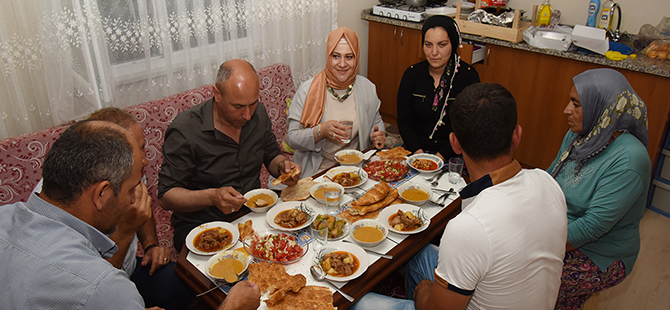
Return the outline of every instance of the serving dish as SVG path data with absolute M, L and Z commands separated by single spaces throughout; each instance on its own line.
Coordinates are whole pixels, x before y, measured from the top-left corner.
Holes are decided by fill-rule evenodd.
M 335 159 L 340 165 L 347 166 L 355 166 L 359 165 L 362 161 L 364 157 L 363 153 L 357 150 L 349 149 L 345 149 L 347 150 L 341 150 L 335 153 Z M 340 160 L 342 156 L 346 156 L 348 155 L 353 155 L 357 157 L 358 157 L 358 161 L 354 162 L 344 162 Z
M 313 263 L 320 268 L 327 279 L 332 281 L 343 282 L 349 281 L 355 279 L 361 275 L 367 270 L 369 263 L 368 255 L 363 248 L 355 244 L 342 242 L 340 240 L 339 242 L 329 243 L 317 253 L 314 257 Z M 331 275 L 321 268 L 321 260 L 326 254 L 338 251 L 342 251 L 350 253 L 358 259 L 359 263 L 359 267 L 351 276 L 341 277 Z
M 403 201 L 419 206 L 424 204 L 432 198 L 432 189 L 428 186 L 424 184 L 408 182 L 409 183 L 405 183 L 398 187 L 399 196 Z M 402 195 L 404 191 L 414 189 L 422 191 L 428 194 L 428 198 L 421 200 L 411 200 Z
M 266 221 L 272 228 L 283 231 L 297 231 L 302 229 L 306 227 L 311 224 L 315 217 L 315 212 L 304 203 L 299 201 L 290 201 L 288 202 L 284 202 L 277 205 L 266 213 Z M 297 209 L 303 212 L 308 215 L 308 220 L 304 223 L 298 226 L 292 228 L 288 228 L 281 226 L 274 221 L 278 214 L 284 211 L 290 210 Z
M 245 204 L 252 212 L 261 213 L 265 212 L 274 206 L 277 202 L 279 198 L 276 192 L 268 189 L 254 189 L 244 194 L 244 197 L 248 200 Z M 260 194 L 264 194 L 268 195 L 273 198 L 273 202 L 265 207 L 251 207 L 249 203 L 250 203 L 249 199 Z
M 352 225 L 351 230 L 352 239 L 357 243 L 362 246 L 369 247 L 375 246 L 381 244 L 385 240 L 389 233 L 389 230 L 386 225 L 382 224 L 380 221 L 371 219 L 363 219 L 358 221 L 357 221 Z M 368 242 L 360 240 L 355 237 L 355 232 L 362 227 L 373 227 L 379 229 L 382 233 L 383 237 L 379 240 L 374 242 Z
M 343 188 L 348 189 L 357 187 L 363 185 L 368 179 L 368 175 L 363 169 L 355 167 L 349 166 L 341 166 L 339 167 L 335 167 L 329 170 L 324 176 L 328 179 L 332 181 L 334 177 L 343 172 L 354 173 L 358 175 L 361 181 L 355 185 L 347 186 L 342 185 Z
M 419 233 L 427 229 L 430 224 L 430 219 L 426 215 L 422 208 L 410 204 L 402 203 L 389 206 L 383 209 L 378 216 L 378 220 L 388 227 L 390 231 L 395 233 L 408 235 L 413 234 Z M 398 230 L 394 228 L 388 223 L 389 219 L 392 215 L 397 213 L 397 210 L 408 211 L 412 213 L 421 220 L 422 226 L 416 229 L 410 231 L 406 231 Z
M 387 182 L 392 182 L 404 179 L 409 174 L 409 166 L 405 160 L 397 159 L 382 159 L 375 155 L 368 163 L 363 166 L 363 169 L 367 174 L 370 179 L 377 181 L 383 180 Z
M 422 153 L 420 154 L 416 154 L 409 156 L 407 160 L 407 164 L 413 169 L 419 172 L 424 173 L 432 173 L 438 171 L 444 167 L 444 163 L 442 159 L 436 155 L 430 154 Z M 431 167 L 431 169 L 420 169 L 414 166 L 414 163 L 419 160 L 428 160 L 434 163 L 434 167 Z
M 247 254 L 240 251 L 232 250 L 227 250 L 218 253 L 215 255 L 209 258 L 205 265 L 205 271 L 208 276 L 212 278 L 220 281 L 224 281 L 227 283 L 232 284 L 237 282 L 244 278 L 244 277 L 247 272 L 249 263 L 250 263 L 251 259 L 250 255 Z M 219 277 L 212 274 L 212 267 L 217 263 L 225 259 L 235 259 L 240 261 L 243 265 L 243 270 L 239 273 L 237 273 L 237 280 L 232 282 L 229 281 L 223 277 Z
M 321 204 L 325 205 L 326 202 L 325 199 L 322 199 L 315 196 L 315 192 L 320 189 L 323 188 L 337 188 L 340 192 L 340 197 L 344 194 L 345 190 L 344 187 L 337 183 L 333 182 L 322 182 L 314 185 L 310 190 L 310 194 L 315 200 Z
M 299 242 L 299 237 L 297 233 L 291 232 L 281 232 L 270 230 L 261 233 L 257 233 L 247 236 L 242 242 L 244 248 L 255 260 L 264 262 L 286 264 L 291 264 L 296 262 L 303 258 L 309 250 L 309 243 L 303 243 Z M 289 256 L 297 255 L 293 258 Z
M 229 249 L 234 246 L 239 238 L 239 232 L 236 226 L 227 222 L 214 221 L 207 223 L 201 224 L 190 231 L 186 238 L 185 243 L 188 249 L 192 252 L 196 254 L 203 255 L 213 255 L 225 250 Z M 198 234 L 208 229 L 214 228 L 219 227 L 227 230 L 231 233 L 232 237 L 232 241 L 221 249 L 217 251 L 207 252 L 199 250 L 195 247 L 194 242 L 195 239 Z
M 343 239 L 349 235 L 351 224 L 348 220 L 339 216 L 335 216 L 335 221 L 340 220 L 344 222 L 344 224 L 340 229 L 342 230 L 342 234 L 338 235 L 337 237 L 331 238 L 329 233 L 328 240 L 328 242 L 334 241 L 338 241 Z M 315 220 L 309 225 L 313 225 L 316 224 L 319 220 L 319 216 L 333 216 L 331 215 L 326 214 L 316 215 Z

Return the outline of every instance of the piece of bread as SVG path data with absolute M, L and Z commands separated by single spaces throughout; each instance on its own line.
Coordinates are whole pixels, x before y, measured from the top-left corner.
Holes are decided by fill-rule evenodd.
M 301 170 L 296 167 L 297 168 L 293 168 L 289 173 L 283 173 L 276 179 L 272 181 L 272 184 L 276 186 L 291 178 L 295 177 L 293 176 L 298 176 L 301 172 Z
M 406 150 L 401 146 L 399 146 L 391 149 L 377 152 L 377 156 L 378 156 L 382 159 L 390 159 L 403 158 L 408 155 L 412 153 L 411 152 Z
M 381 211 L 381 210 L 374 211 L 372 212 L 368 212 L 362 215 L 360 214 L 355 214 L 357 215 L 351 214 L 348 210 L 344 210 L 343 212 L 338 215 L 343 218 L 344 218 L 350 222 L 350 223 L 354 223 L 359 220 L 366 219 L 376 219 Z
M 316 184 L 311 177 L 307 177 L 299 180 L 296 184 L 289 186 L 282 190 L 281 197 L 284 202 L 289 201 L 297 201 L 304 200 L 310 197 L 310 190 L 312 186 Z
M 397 199 L 399 195 L 398 190 L 394 188 L 394 189 L 390 190 L 386 198 L 379 202 L 375 203 L 371 205 L 365 206 L 352 205 L 348 210 L 351 214 L 356 215 L 361 215 L 381 209 L 387 206 L 396 199 Z
M 238 223 L 238 227 L 239 235 L 240 240 L 244 240 L 247 236 L 251 235 L 255 232 L 252 226 L 252 220 L 248 220 L 244 223 Z
M 390 190 L 389 185 L 385 181 L 381 180 L 379 184 L 377 184 L 354 203 L 353 205 L 364 206 L 370 205 L 378 202 L 384 199 L 388 194 Z
M 305 286 L 297 292 L 287 292 L 284 299 L 280 302 L 270 304 L 266 301 L 269 310 L 290 310 L 299 309 L 322 310 L 331 310 L 335 309 L 333 306 L 333 301 L 332 292 L 327 287 L 317 286 Z

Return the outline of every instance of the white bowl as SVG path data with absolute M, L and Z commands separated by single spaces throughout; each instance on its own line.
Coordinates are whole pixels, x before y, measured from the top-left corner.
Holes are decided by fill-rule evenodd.
M 340 192 L 340 197 L 345 194 L 345 190 L 343 186 L 337 183 L 333 182 L 321 182 L 323 183 L 318 183 L 311 187 L 310 192 L 311 196 L 321 204 L 325 204 L 326 203 L 325 199 L 322 199 L 315 197 L 315 193 L 318 189 L 325 188 L 337 188 Z
M 251 257 L 245 253 L 238 251 L 232 250 L 220 252 L 213 256 L 208 259 L 205 266 L 205 271 L 208 276 L 214 279 L 224 281 L 226 280 L 222 277 L 219 277 L 212 275 L 211 270 L 214 265 L 220 261 L 229 258 L 236 259 L 242 262 L 244 266 L 244 268 L 238 276 L 238 281 L 242 279 L 244 274 L 247 270 L 249 264 L 251 260 Z
M 363 170 L 365 169 L 349 166 L 342 166 L 338 167 L 331 168 L 325 175 L 326 179 L 333 180 L 335 176 L 341 173 L 346 172 L 352 172 L 358 174 L 360 178 L 360 182 L 357 184 L 349 186 L 342 186 L 346 189 L 353 188 L 363 185 L 368 179 L 368 174 Z
M 415 154 L 409 157 L 407 160 L 408 165 L 413 169 L 421 173 L 432 173 L 438 171 L 444 167 L 444 163 L 441 158 L 432 154 L 422 153 L 420 154 Z M 420 169 L 413 166 L 413 164 L 417 159 L 429 160 L 435 163 L 436 165 L 435 169 Z
M 251 211 L 259 213 L 265 212 L 275 205 L 277 202 L 279 197 L 278 196 L 274 191 L 267 189 L 254 189 L 244 194 L 244 197 L 248 200 L 252 197 L 259 194 L 266 194 L 272 197 L 274 201 L 270 205 L 263 207 L 250 207 L 246 202 L 245 204 Z
M 382 224 L 380 221 L 371 219 L 364 219 L 355 222 L 351 228 L 351 235 L 353 240 L 357 243 L 363 246 L 370 247 L 375 246 L 381 244 L 385 240 L 389 233 L 387 226 Z M 383 237 L 379 241 L 373 242 L 367 242 L 359 240 L 354 237 L 354 234 L 356 230 L 362 227 L 366 227 L 367 226 L 375 227 L 383 232 Z
M 340 165 L 347 166 L 356 166 L 360 164 L 362 162 L 364 155 L 361 151 L 351 149 L 347 149 L 345 150 L 341 150 L 335 153 L 335 159 Z M 359 159 L 357 162 L 353 163 L 345 163 L 340 161 L 337 156 L 342 156 L 344 155 L 354 155 L 358 157 Z
M 432 191 L 430 187 L 426 185 L 423 184 L 407 182 L 398 187 L 398 192 L 401 199 L 406 202 L 419 206 L 424 204 L 431 199 L 432 195 Z M 424 200 L 419 201 L 406 199 L 402 194 L 405 191 L 409 189 L 418 189 L 428 193 L 428 198 Z

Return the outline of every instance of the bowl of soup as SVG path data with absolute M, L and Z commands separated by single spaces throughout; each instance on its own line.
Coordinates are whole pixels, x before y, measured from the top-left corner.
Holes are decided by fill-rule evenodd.
M 381 243 L 385 240 L 389 233 L 388 228 L 379 221 L 371 219 L 364 219 L 355 222 L 351 227 L 350 231 L 354 241 L 362 246 L 370 247 L 375 246 Z
M 321 204 L 326 204 L 325 195 L 325 191 L 339 191 L 340 195 L 337 197 L 341 197 L 344 194 L 345 190 L 343 186 L 337 183 L 333 182 L 324 182 L 315 184 L 311 187 L 310 192 L 311 196 Z
M 244 278 L 245 273 L 247 272 L 248 266 L 251 260 L 250 256 L 243 252 L 234 250 L 227 250 L 219 253 L 213 256 L 206 262 L 205 269 L 206 274 L 212 278 L 229 283 L 235 283 Z
M 349 150 L 341 150 L 335 153 L 335 160 L 342 165 L 349 166 L 355 166 L 361 163 L 364 157 L 363 153 L 357 150 L 347 149 Z
M 431 187 L 423 184 L 409 182 L 402 185 L 398 189 L 399 195 L 402 200 L 409 203 L 416 205 L 422 205 L 429 201 L 432 195 Z
M 248 192 L 243 196 L 248 200 L 245 204 L 251 211 L 259 213 L 265 212 L 275 205 L 278 199 L 278 195 L 274 191 L 267 189 L 256 189 Z

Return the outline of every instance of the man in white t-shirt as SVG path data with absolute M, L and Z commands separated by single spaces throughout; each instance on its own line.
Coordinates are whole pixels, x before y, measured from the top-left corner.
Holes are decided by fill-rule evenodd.
M 560 187 L 549 174 L 540 169 L 526 170 L 513 158 L 512 151 L 520 142 L 522 130 L 517 123 L 516 104 L 512 95 L 502 86 L 495 84 L 474 84 L 465 89 L 451 106 L 450 115 L 453 131 L 450 135 L 450 142 L 455 152 L 462 155 L 469 172 L 472 182 L 461 191 L 462 212 L 448 223 L 438 247 L 429 244 L 406 265 L 406 296 L 415 300 L 398 300 L 371 293 L 366 295 L 351 309 L 553 309 L 559 289 L 567 234 L 567 207 Z

